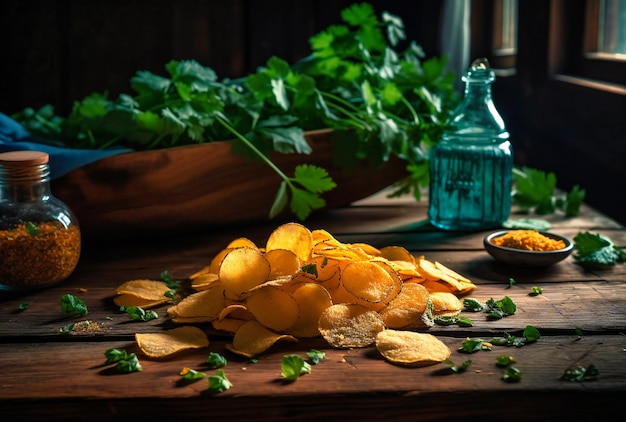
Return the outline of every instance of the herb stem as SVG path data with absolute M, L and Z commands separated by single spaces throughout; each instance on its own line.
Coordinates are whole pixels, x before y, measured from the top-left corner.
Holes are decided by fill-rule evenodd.
M 236 137 L 240 140 L 257 155 L 285 181 L 290 185 L 290 178 L 287 176 L 264 154 L 253 144 L 245 137 L 242 135 L 235 129 L 223 118 L 218 116 L 216 120 Z

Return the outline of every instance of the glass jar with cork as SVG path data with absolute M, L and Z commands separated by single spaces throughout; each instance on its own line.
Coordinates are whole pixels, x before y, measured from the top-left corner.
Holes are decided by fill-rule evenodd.
M 31 290 L 51 286 L 68 278 L 78 265 L 81 249 L 81 236 L 78 223 L 72 211 L 61 201 L 52 195 L 50 187 L 49 154 L 37 151 L 14 151 L 0 154 L 0 290 Z

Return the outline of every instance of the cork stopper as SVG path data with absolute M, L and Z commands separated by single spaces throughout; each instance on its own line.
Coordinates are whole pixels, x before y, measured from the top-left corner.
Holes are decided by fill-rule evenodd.
M 47 164 L 49 160 L 49 155 L 45 152 L 25 150 L 23 151 L 15 151 L 0 153 L 0 165 L 8 168 L 27 167 L 37 166 Z
M 48 180 L 49 174 L 49 166 L 48 168 L 49 155 L 45 152 L 25 150 L 26 151 L 13 151 L 4 153 L 0 153 L 0 185 L 10 184 L 19 185 Z

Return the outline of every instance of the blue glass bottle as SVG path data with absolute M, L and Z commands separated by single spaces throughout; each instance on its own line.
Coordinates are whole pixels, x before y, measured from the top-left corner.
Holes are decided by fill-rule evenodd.
M 464 99 L 452 115 L 449 128 L 445 131 L 440 141 L 430 150 L 429 157 L 430 178 L 428 215 L 431 223 L 437 227 L 448 230 L 482 230 L 500 226 L 510 216 L 513 156 L 512 146 L 509 141 L 509 134 L 501 117 L 494 106 L 490 87 L 495 80 L 495 74 L 489 66 L 487 59 L 476 59 L 462 78 L 465 83 Z

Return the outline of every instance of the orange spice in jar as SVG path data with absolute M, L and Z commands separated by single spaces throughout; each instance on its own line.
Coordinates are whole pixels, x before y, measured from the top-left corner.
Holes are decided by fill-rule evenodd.
M 0 154 L 0 288 L 6 290 L 29 290 L 53 285 L 69 277 L 78 264 L 81 248 L 81 238 L 79 226 L 74 215 L 66 205 L 50 193 L 48 154 L 35 151 L 16 151 Z
M 567 246 L 562 240 L 553 239 L 542 234 L 535 230 L 513 230 L 502 236 L 495 237 L 491 241 L 494 245 L 510 248 L 533 251 L 551 251 L 563 249 Z

